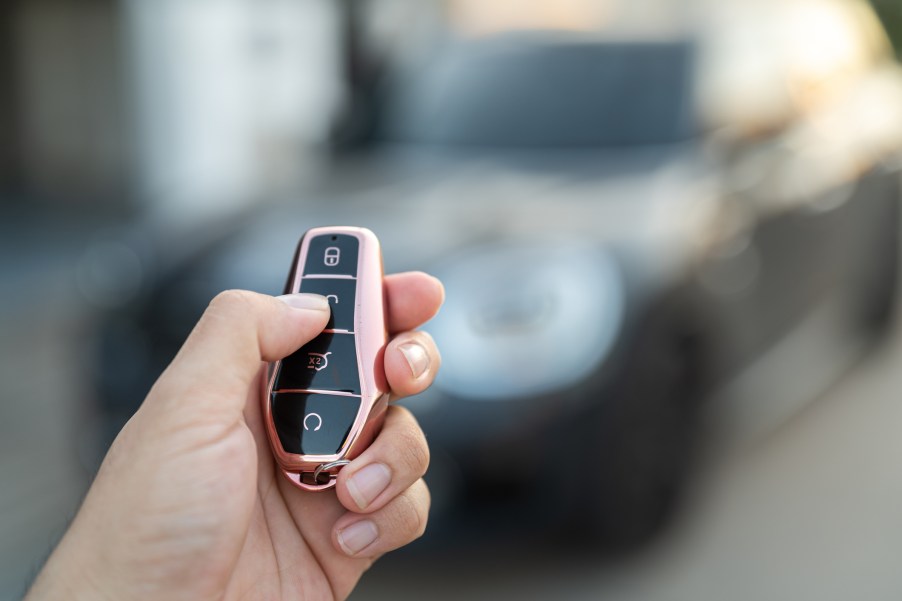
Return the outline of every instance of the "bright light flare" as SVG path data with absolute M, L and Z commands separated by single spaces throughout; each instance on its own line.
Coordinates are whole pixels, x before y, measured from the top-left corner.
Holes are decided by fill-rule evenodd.
M 525 30 L 538 30 L 591 31 L 600 29 L 609 21 L 618 4 L 617 0 L 556 0 L 552 3 L 545 0 L 492 0 L 488 3 L 484 0 L 452 0 L 451 5 L 451 16 L 458 29 L 467 35 L 482 36 L 510 31 Z

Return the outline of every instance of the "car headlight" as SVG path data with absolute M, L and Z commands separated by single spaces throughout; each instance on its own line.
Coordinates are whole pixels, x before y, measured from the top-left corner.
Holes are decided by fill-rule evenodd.
M 560 390 L 578 383 L 595 371 L 604 362 L 621 328 L 624 309 L 624 288 L 619 270 L 611 256 L 595 244 L 561 243 L 516 244 L 475 248 L 436 268 L 436 275 L 446 284 L 447 300 L 442 312 L 429 326 L 445 358 L 436 385 L 447 394 L 472 400 L 505 401 Z

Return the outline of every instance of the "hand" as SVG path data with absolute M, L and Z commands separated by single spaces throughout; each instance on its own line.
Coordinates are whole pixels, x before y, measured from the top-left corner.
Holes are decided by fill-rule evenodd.
M 302 294 L 276 298 L 232 290 L 215 298 L 173 361 L 113 443 L 76 518 L 37 579 L 27 599 L 166 599 L 342 599 L 348 596 L 362 574 L 380 554 L 408 543 L 424 532 L 430 498 L 423 480 L 429 454 L 425 439 L 413 417 L 402 407 L 390 406 L 383 430 L 370 447 L 340 472 L 334 491 L 311 493 L 296 488 L 278 471 L 264 433 L 260 409 L 261 362 L 285 357 L 316 336 L 326 325 L 330 309 L 324 297 Z M 405 273 L 385 278 L 389 331 L 399 332 L 387 346 L 383 366 L 394 398 L 417 393 L 430 386 L 441 359 L 429 335 L 413 330 L 436 313 L 444 297 L 440 282 L 422 273 Z

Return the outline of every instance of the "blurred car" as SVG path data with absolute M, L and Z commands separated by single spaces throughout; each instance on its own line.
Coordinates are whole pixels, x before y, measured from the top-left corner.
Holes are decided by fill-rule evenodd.
M 111 433 L 129 416 L 214 294 L 231 286 L 278 294 L 298 238 L 308 228 L 329 223 L 371 227 L 383 241 L 386 270 L 426 269 L 445 281 L 448 302 L 429 326 L 443 352 L 444 364 L 434 388 L 408 403 L 428 434 L 434 460 L 428 478 L 435 501 L 429 539 L 445 544 L 478 536 L 553 536 L 607 545 L 634 545 L 656 532 L 672 513 L 702 440 L 743 436 L 776 423 L 824 390 L 887 327 L 895 303 L 899 226 L 899 160 L 902 143 L 902 80 L 872 12 L 861 2 L 714 3 L 688 25 L 661 33 L 599 25 L 581 13 L 553 30 L 542 28 L 542 13 L 520 22 L 470 2 L 454 2 L 442 32 L 424 42 L 399 20 L 394 30 L 368 31 L 368 13 L 349 3 L 352 110 L 336 137 L 339 148 L 315 190 L 199 232 L 176 237 L 148 226 L 121 236 L 98 264 L 111 271 L 102 281 L 129 286 L 99 324 L 97 391 Z

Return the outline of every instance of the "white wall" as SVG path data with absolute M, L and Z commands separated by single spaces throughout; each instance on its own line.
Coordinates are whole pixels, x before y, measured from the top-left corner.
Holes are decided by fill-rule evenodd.
M 324 140 L 344 92 L 339 77 L 338 14 L 331 0 L 126 0 L 126 30 L 133 54 L 133 84 L 139 144 L 138 179 L 145 200 L 158 215 L 184 221 L 240 207 L 295 180 L 317 146 Z

